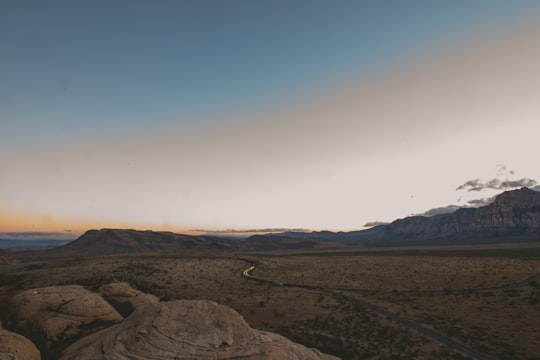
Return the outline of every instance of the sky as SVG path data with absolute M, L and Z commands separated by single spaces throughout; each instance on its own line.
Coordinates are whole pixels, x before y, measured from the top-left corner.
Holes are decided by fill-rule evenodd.
M 230 229 L 289 228 L 343 230 L 362 229 L 366 223 L 384 222 L 449 206 L 481 206 L 499 192 L 525 186 L 537 188 L 540 172 L 537 162 L 540 127 L 540 4 L 536 1 L 463 0 L 361 1 L 48 1 L 3 0 L 0 4 L 0 232 L 56 232 L 79 233 L 91 228 L 116 227 L 179 231 Z

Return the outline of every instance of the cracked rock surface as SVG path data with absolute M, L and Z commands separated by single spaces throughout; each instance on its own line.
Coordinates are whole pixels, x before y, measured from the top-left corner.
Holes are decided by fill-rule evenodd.
M 9 313 L 8 317 L 9 327 L 31 339 L 44 353 L 45 358 L 57 358 L 58 353 L 66 346 L 82 337 L 122 321 L 122 316 L 107 302 L 99 295 L 76 285 L 54 286 L 28 290 L 18 294 L 12 298 L 9 304 Z
M 121 282 L 107 284 L 100 287 L 98 291 L 121 315 L 125 317 L 129 316 L 134 310 L 142 306 L 159 302 L 159 299 L 153 295 L 144 293 L 131 287 L 128 283 Z
M 323 354 L 314 349 L 310 349 L 295 343 L 277 334 L 252 329 L 237 312 L 229 308 L 210 301 L 198 300 L 178 300 L 174 301 L 149 304 L 138 308 L 121 323 L 83 338 L 66 349 L 62 355 L 61 360 L 131 359 L 135 360 L 192 359 L 299 359 L 337 359 L 332 356 Z

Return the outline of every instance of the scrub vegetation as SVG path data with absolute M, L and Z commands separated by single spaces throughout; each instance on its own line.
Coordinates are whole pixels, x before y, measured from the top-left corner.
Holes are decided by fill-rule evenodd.
M 156 295 L 163 300 L 178 299 L 208 299 L 231 307 L 241 313 L 252 327 L 280 333 L 292 340 L 347 359 L 413 358 L 424 359 L 461 358 L 450 347 L 436 342 L 395 319 L 381 316 L 352 299 L 358 298 L 393 312 L 406 319 L 437 330 L 474 348 L 498 358 L 533 359 L 540 351 L 540 285 L 533 279 L 527 287 L 511 290 L 502 287 L 538 275 L 540 268 L 540 248 L 518 250 L 466 249 L 460 252 L 430 249 L 417 253 L 393 251 L 375 252 L 364 251 L 353 254 L 327 254 L 263 256 L 257 255 L 213 255 L 206 253 L 156 253 L 8 264 L 1 265 L 0 284 L 1 315 L 5 316 L 7 301 L 20 290 L 54 285 L 79 284 L 94 290 L 107 283 L 123 281 L 142 291 Z M 273 282 L 257 282 L 242 276 L 242 271 L 252 263 L 258 264 L 253 275 Z

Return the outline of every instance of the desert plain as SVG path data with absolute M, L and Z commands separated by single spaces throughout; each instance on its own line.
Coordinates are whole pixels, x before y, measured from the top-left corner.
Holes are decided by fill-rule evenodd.
M 531 244 L 477 246 L 360 249 L 346 252 L 303 252 L 285 251 L 279 254 L 251 253 L 238 254 L 218 252 L 159 252 L 72 259 L 58 259 L 2 264 L 0 276 L 0 315 L 5 319 L 9 298 L 26 289 L 56 285 L 79 284 L 93 291 L 110 282 L 126 282 L 136 289 L 152 294 L 163 300 L 186 299 L 207 299 L 230 307 L 239 312 L 253 328 L 279 333 L 294 341 L 346 359 L 455 359 L 471 357 L 458 348 L 430 336 L 431 329 L 446 338 L 464 344 L 489 358 L 506 359 L 539 359 L 540 349 L 540 246 Z M 256 264 L 250 278 L 243 275 L 243 271 Z M 416 324 L 429 331 L 417 331 Z

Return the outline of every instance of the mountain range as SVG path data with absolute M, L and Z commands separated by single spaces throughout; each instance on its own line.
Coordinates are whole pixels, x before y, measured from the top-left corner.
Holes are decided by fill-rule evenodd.
M 452 244 L 470 244 L 524 241 L 540 241 L 540 192 L 525 188 L 517 190 L 507 191 L 500 194 L 488 205 L 477 208 L 460 208 L 451 213 L 432 216 L 413 216 L 396 220 L 389 224 L 379 225 L 366 230 L 347 232 L 334 232 L 324 231 L 307 233 L 291 232 L 264 235 L 270 237 L 300 238 L 361 244 L 369 246 Z
M 477 208 L 460 208 L 451 213 L 432 216 L 413 216 L 397 220 L 389 224 L 379 225 L 366 230 L 346 232 L 321 231 L 317 232 L 285 232 L 277 234 L 256 235 L 245 239 L 231 238 L 205 235 L 195 236 L 166 232 L 142 231 L 124 229 L 105 229 L 88 231 L 77 239 L 65 245 L 50 249 L 35 251 L 18 252 L 15 257 L 26 260 L 35 260 L 47 258 L 75 258 L 130 253 L 173 251 L 254 252 L 283 251 L 302 251 L 335 250 L 344 251 L 362 246 L 448 245 L 453 244 L 472 244 L 514 242 L 540 242 L 540 192 L 524 188 L 518 190 L 508 191 L 498 195 L 492 203 L 486 206 Z
M 216 252 L 220 253 L 233 252 L 239 253 L 254 252 L 263 252 L 285 250 L 326 250 L 330 249 L 341 250 L 351 246 L 334 242 L 322 241 L 315 239 L 289 238 L 276 238 L 271 240 L 263 236 L 255 236 L 248 238 L 231 238 L 215 236 L 201 235 L 197 236 L 180 234 L 169 232 L 157 232 L 148 230 L 142 231 L 130 229 L 101 229 L 87 231 L 77 239 L 65 245 L 54 248 L 13 252 L 12 255 L 18 259 L 27 261 L 60 258 L 76 258 L 102 256 L 120 254 L 160 252 Z

